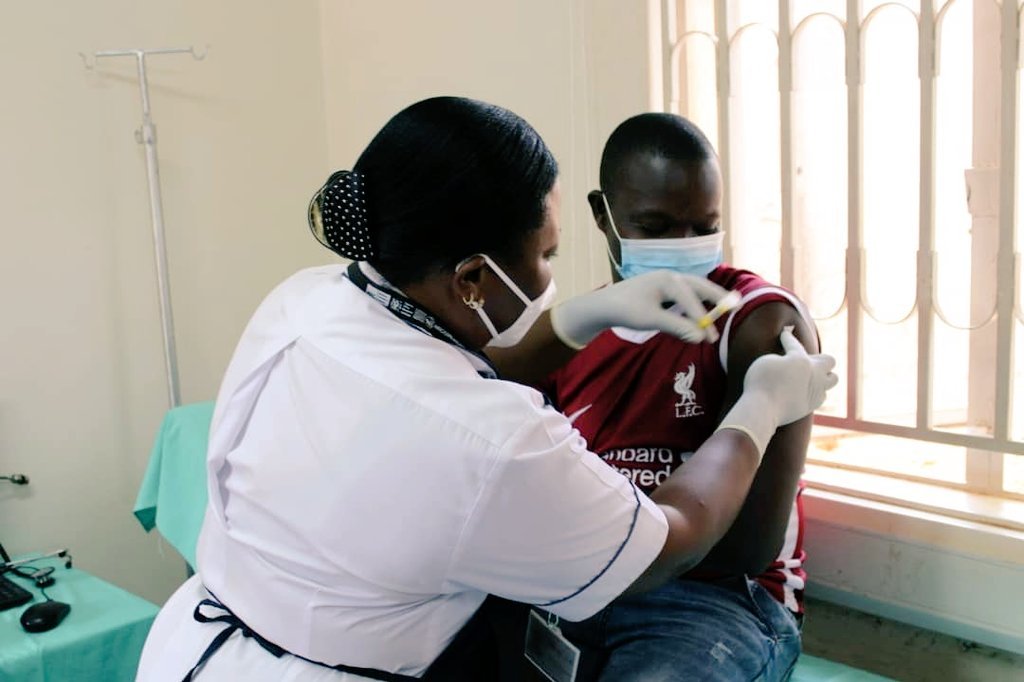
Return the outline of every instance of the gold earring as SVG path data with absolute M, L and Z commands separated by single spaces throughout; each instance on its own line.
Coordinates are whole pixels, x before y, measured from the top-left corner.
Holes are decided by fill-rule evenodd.
M 477 310 L 482 308 L 484 304 L 484 300 L 477 300 L 473 294 L 468 297 L 463 297 L 463 303 L 468 307 L 473 310 Z

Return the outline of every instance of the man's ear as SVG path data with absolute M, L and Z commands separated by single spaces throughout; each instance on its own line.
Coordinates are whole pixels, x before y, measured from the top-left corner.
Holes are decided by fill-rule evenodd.
M 482 288 L 483 272 L 486 265 L 485 259 L 478 255 L 466 259 L 457 266 L 452 278 L 452 286 L 453 294 L 464 301 L 475 300 L 484 303 L 484 296 Z
M 593 190 L 588 193 L 587 198 L 589 204 L 597 227 L 604 233 L 608 233 L 608 219 L 604 202 L 602 198 L 603 193 L 599 190 Z

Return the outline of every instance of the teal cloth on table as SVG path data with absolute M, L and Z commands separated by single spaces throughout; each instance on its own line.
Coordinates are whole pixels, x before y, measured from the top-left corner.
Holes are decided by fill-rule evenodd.
M 889 678 L 853 668 L 845 665 L 808 655 L 802 654 L 789 682 L 891 682 Z
M 134 679 L 144 642 L 158 609 L 154 604 L 77 569 L 65 569 L 62 563 L 43 560 L 33 566 L 55 565 L 55 584 L 45 590 L 52 599 L 71 604 L 71 611 L 55 629 L 41 633 L 26 633 L 20 624 L 20 616 L 30 604 L 0 611 L 0 679 L 21 682 L 128 682 Z M 36 603 L 45 600 L 33 582 L 8 573 L 6 577 L 34 594 Z
M 195 553 L 207 501 L 206 472 L 206 456 L 208 437 L 214 406 L 214 402 L 204 402 L 173 408 L 166 414 L 155 442 L 134 508 L 135 515 L 147 531 L 157 528 L 161 534 L 185 559 L 191 568 L 196 566 Z

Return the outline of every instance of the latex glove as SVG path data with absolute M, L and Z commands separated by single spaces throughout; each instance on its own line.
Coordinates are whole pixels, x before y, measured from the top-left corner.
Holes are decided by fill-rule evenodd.
M 648 273 L 618 282 L 606 287 L 574 297 L 555 307 L 551 314 L 552 327 L 560 340 L 568 346 L 577 349 L 581 348 L 606 329 L 615 326 L 644 331 L 655 330 L 668 333 L 690 342 L 716 341 L 718 337 L 714 324 L 702 329 L 696 322 L 707 312 L 702 300 L 716 303 L 728 294 L 726 290 L 704 278 L 672 272 L 667 270 Z M 676 312 L 666 310 L 663 304 L 675 304 Z
M 727 414 L 718 428 L 730 428 L 742 431 L 752 438 L 762 457 L 777 428 L 805 417 L 819 407 L 824 401 L 826 391 L 838 383 L 838 377 L 831 371 L 835 365 L 835 358 L 824 354 L 809 355 L 792 333 L 792 327 L 786 327 L 780 336 L 785 355 L 766 354 L 760 357 L 751 364 L 745 376 L 743 394 Z

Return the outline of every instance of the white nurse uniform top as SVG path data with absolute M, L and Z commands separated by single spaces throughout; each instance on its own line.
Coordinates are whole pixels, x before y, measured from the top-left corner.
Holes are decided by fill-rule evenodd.
M 344 265 L 302 270 L 277 287 L 259 307 L 240 340 L 219 393 L 208 450 L 209 502 L 197 552 L 198 573 L 173 595 L 155 622 L 140 663 L 139 680 L 181 680 L 222 627 L 193 620 L 196 603 L 212 594 L 265 639 L 309 660 L 421 675 L 490 594 L 537 605 L 570 621 L 592 616 L 627 588 L 660 553 L 668 529 L 661 509 L 588 450 L 579 433 L 531 387 L 481 377 L 479 358 L 408 325 L 346 278 Z M 237 631 L 197 674 L 197 679 L 289 680 L 361 680 L 290 656 L 276 658 Z M 364 264 L 363 271 L 377 282 L 380 276 Z

